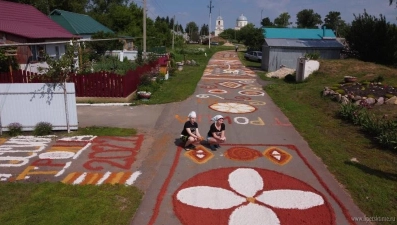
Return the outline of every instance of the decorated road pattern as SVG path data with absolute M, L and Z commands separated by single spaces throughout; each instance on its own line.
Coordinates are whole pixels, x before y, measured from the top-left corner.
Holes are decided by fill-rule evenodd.
M 109 184 L 119 184 L 132 185 L 141 173 L 139 170 L 133 170 L 133 164 L 140 149 L 144 138 L 143 134 L 132 137 L 106 137 L 84 136 L 61 137 L 53 136 L 36 137 L 32 136 L 19 136 L 7 139 L 0 139 L 0 181 L 5 182 L 38 182 L 47 181 L 62 182 L 66 184 L 81 185 L 90 184 L 94 185 Z
M 137 225 L 145 224 L 152 225 L 168 224 L 199 225 L 205 224 L 240 225 L 269 225 L 275 224 L 292 225 L 301 224 L 324 225 L 355 224 L 351 219 L 352 216 L 363 216 L 347 194 L 313 153 L 307 144 L 284 115 L 263 90 L 254 72 L 242 65 L 234 51 L 224 51 L 217 53 L 211 58 L 197 87 L 195 92 L 188 100 L 174 105 L 162 115 L 161 121 L 168 120 L 158 129 L 163 129 L 158 138 L 160 143 L 154 145 L 142 167 L 142 178 L 137 180 L 136 185 L 146 191 L 143 203 L 130 224 Z M 225 117 L 227 142 L 215 151 L 211 151 L 205 142 L 190 151 L 185 151 L 178 139 L 180 133 L 190 111 L 196 111 L 200 134 L 206 136 L 212 122 L 211 118 L 219 113 Z M 150 185 L 146 182 L 151 179 Z

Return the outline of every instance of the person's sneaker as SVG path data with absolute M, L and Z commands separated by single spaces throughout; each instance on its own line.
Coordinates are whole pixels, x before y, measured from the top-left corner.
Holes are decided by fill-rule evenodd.
M 216 147 L 214 145 L 210 145 L 210 149 L 213 151 L 216 151 Z
M 188 146 L 185 146 L 184 149 L 186 151 L 190 151 L 192 149 Z
M 220 145 L 218 144 L 214 146 L 216 147 L 214 148 L 220 148 Z
M 197 147 L 195 145 L 191 144 L 187 147 L 190 149 L 195 149 Z

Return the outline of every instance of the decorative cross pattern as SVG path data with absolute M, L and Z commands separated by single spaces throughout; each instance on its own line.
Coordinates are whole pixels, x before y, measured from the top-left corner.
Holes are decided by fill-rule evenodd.
M 214 157 L 214 154 L 202 145 L 197 145 L 199 146 L 196 146 L 195 150 L 187 151 L 184 155 L 188 158 L 192 160 L 194 162 L 198 164 L 202 164 L 205 163 Z

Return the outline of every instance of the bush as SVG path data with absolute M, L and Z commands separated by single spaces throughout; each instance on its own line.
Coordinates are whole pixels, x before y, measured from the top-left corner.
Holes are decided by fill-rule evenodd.
M 9 131 L 8 132 L 9 135 L 12 136 L 16 136 L 21 134 L 22 132 L 22 125 L 20 123 L 16 122 L 12 123 L 10 123 L 7 127 Z
M 316 51 L 314 52 L 306 53 L 304 57 L 307 59 L 312 60 L 318 60 L 320 57 L 320 52 Z
M 40 122 L 36 124 L 34 130 L 33 129 L 33 134 L 36 136 L 42 136 L 51 134 L 52 130 L 52 124 L 48 122 Z

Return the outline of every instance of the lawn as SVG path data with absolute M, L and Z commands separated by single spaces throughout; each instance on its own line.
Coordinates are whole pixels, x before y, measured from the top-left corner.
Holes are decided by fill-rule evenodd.
M 263 87 L 266 91 L 289 119 L 297 130 L 309 144 L 312 150 L 320 157 L 337 180 L 348 190 L 355 202 L 368 217 L 396 217 L 397 213 L 397 151 L 387 150 L 381 148 L 373 141 L 371 137 L 364 134 L 358 127 L 337 118 L 335 112 L 340 108 L 340 104 L 320 95 L 325 86 L 331 86 L 342 81 L 344 76 L 356 76 L 360 80 L 371 80 L 379 76 L 384 79 L 383 84 L 397 85 L 397 70 L 383 66 L 351 59 L 347 60 L 320 60 L 320 69 L 308 78 L 307 82 L 300 83 L 288 83 L 281 80 L 270 79 L 261 74 L 261 78 L 272 83 Z M 397 105 L 382 105 L 371 108 L 369 112 L 380 118 L 385 116 L 397 121 Z M 391 224 L 396 222 L 382 222 L 382 224 Z

